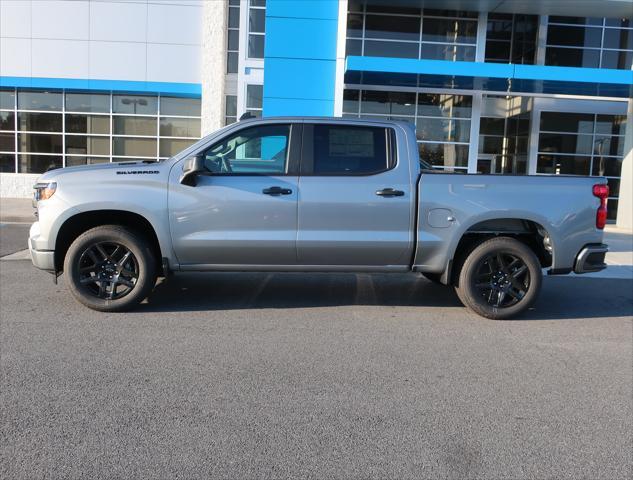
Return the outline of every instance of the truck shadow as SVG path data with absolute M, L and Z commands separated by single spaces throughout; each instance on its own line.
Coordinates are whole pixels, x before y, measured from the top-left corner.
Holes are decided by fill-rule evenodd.
M 279 308 L 306 308 L 362 305 L 464 308 L 452 288 L 435 284 L 422 277 L 408 274 L 325 274 L 300 273 L 181 273 L 171 277 L 168 282 L 160 282 L 146 303 L 142 304 L 139 310 L 146 312 L 190 311 Z M 534 307 L 517 320 L 545 320 L 629 316 L 633 314 L 633 280 L 623 279 L 568 277 L 545 277 L 540 297 Z

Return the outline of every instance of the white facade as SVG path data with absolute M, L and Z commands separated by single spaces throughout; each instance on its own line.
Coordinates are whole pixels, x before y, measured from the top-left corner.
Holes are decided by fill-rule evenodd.
M 0 0 L 0 76 L 17 77 L 31 77 L 192 83 L 199 84 L 201 79 L 202 39 L 202 0 Z

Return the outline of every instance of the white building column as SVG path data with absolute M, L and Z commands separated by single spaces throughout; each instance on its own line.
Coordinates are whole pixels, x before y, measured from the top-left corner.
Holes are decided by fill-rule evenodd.
M 202 76 L 201 127 L 202 137 L 224 126 L 225 106 L 225 83 L 226 61 L 227 25 L 227 1 L 204 1 L 203 6 L 202 53 L 201 76 Z
M 633 99 L 629 99 L 628 104 L 624 151 L 625 155 L 622 166 L 617 219 L 617 227 L 628 230 L 633 230 Z

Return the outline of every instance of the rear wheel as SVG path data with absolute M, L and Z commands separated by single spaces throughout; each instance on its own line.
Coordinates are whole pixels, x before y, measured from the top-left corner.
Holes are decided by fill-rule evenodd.
M 542 281 L 542 274 L 540 262 L 532 250 L 520 241 L 507 237 L 497 237 L 484 242 L 475 248 L 466 259 L 460 271 L 456 292 L 462 302 L 477 314 L 493 319 L 506 319 L 516 316 L 531 306 L 538 296 Z
M 90 308 L 101 311 L 125 311 L 139 303 L 151 293 L 156 281 L 156 261 L 150 244 L 144 237 L 121 226 L 109 225 L 94 228 L 83 233 L 71 245 L 64 260 L 64 270 L 67 276 L 69 288 L 73 296 L 80 302 Z

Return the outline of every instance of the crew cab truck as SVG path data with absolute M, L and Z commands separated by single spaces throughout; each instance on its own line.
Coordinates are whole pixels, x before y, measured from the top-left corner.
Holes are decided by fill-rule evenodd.
M 71 294 L 90 309 L 123 312 L 149 297 L 158 277 L 185 271 L 361 272 L 410 272 L 453 287 L 464 304 L 478 314 L 495 319 L 511 318 L 533 305 L 541 286 L 543 268 L 551 274 L 584 273 L 604 269 L 607 246 L 602 243 L 608 188 L 605 179 L 570 176 L 508 176 L 446 173 L 420 161 L 414 126 L 405 122 L 326 118 L 285 118 L 245 119 L 209 135 L 172 158 L 161 162 L 125 162 L 66 168 L 46 172 L 34 187 L 39 220 L 30 229 L 29 247 L 34 266 L 58 275 L 64 271 Z

